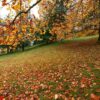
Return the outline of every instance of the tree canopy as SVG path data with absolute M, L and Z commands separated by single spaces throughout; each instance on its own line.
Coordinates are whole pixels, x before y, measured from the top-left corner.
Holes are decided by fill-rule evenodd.
M 56 33 L 58 39 L 66 38 L 66 36 L 71 37 L 69 38 L 76 36 L 81 36 L 97 34 L 99 33 L 99 37 L 100 35 L 100 13 L 99 9 L 100 5 L 100 1 L 98 0 L 36 0 L 36 2 L 34 4 L 30 5 L 30 2 L 34 1 L 32 0 L 3 0 L 1 1 L 0 2 L 2 3 L 2 7 L 4 7 L 6 6 L 8 10 L 14 10 L 16 13 L 17 14 L 12 16 L 12 17 L 8 15 L 8 16 L 5 20 L 1 19 L 0 20 L 0 44 L 8 44 L 16 46 L 18 43 L 18 42 L 23 40 L 24 41 L 28 39 L 31 41 L 36 39 L 35 35 L 37 31 L 40 35 L 46 34 L 48 30 L 50 34 L 55 35 Z M 37 4 L 39 7 L 39 18 L 37 18 L 33 15 L 34 16 L 30 15 L 30 10 L 34 7 L 36 6 Z

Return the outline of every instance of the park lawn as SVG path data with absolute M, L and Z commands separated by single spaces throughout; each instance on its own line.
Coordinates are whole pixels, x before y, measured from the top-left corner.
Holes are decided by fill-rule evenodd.
M 68 40 L 62 42 L 58 42 L 51 44 L 47 45 L 43 45 L 39 47 L 31 48 L 31 50 L 27 50 L 23 52 L 20 52 L 2 56 L 0 58 L 0 95 L 9 100 L 56 100 L 56 98 L 59 98 L 59 100 L 75 100 L 77 97 L 77 100 L 91 100 L 89 99 L 93 97 L 97 98 L 94 100 L 98 100 L 100 99 L 99 94 L 100 96 L 100 44 L 96 43 L 97 37 L 93 38 L 84 38 L 80 39 Z

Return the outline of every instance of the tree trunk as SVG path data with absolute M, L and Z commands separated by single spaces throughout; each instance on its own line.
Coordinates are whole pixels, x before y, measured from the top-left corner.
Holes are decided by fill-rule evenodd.
M 100 42 L 100 0 L 99 1 L 99 6 L 98 4 L 99 8 L 98 6 L 99 14 L 99 26 L 98 33 L 99 35 L 98 42 Z
M 10 49 L 8 45 L 7 48 L 7 54 L 8 54 L 10 50 L 8 49 Z
M 100 43 L 100 24 L 99 22 L 99 28 L 98 33 L 99 35 L 98 40 Z

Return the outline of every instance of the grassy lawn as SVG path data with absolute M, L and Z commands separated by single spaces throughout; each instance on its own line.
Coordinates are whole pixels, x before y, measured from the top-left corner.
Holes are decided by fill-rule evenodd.
M 13 54 L 1 56 L 0 59 L 0 95 L 2 96 L 7 100 L 92 100 L 93 95 L 96 99 L 93 100 L 99 100 L 100 99 L 99 95 L 100 95 L 100 66 L 100 45 L 96 43 L 97 37 L 98 36 L 90 38 L 91 37 L 71 40 L 67 40 L 62 42 L 57 42 L 53 44 L 45 45 L 42 46 L 29 49 L 24 52 L 13 53 Z

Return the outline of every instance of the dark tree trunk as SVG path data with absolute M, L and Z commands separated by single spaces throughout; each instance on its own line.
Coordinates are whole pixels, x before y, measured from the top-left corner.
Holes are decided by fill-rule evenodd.
M 99 1 L 98 7 L 99 13 L 99 28 L 98 33 L 99 35 L 98 42 L 100 42 L 100 0 Z
M 99 35 L 98 40 L 100 43 L 100 24 L 99 22 L 99 28 L 98 33 Z M 99 20 L 100 20 L 100 19 L 99 18 Z
M 26 43 L 22 42 L 22 51 L 26 50 L 25 49 L 25 44 Z
M 10 49 L 8 45 L 7 48 L 7 53 L 9 53 Z

